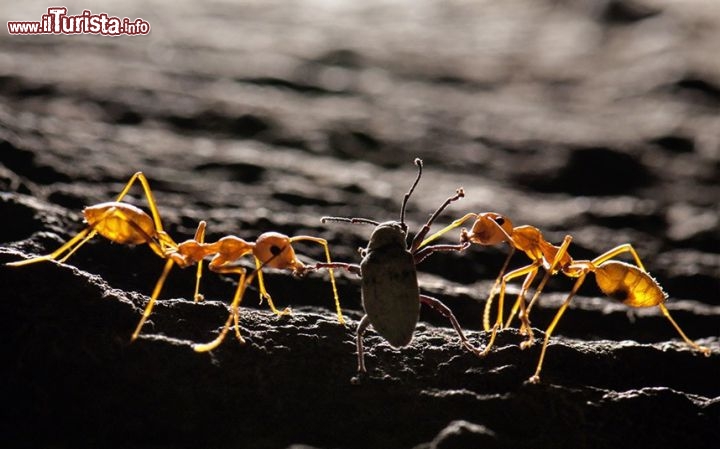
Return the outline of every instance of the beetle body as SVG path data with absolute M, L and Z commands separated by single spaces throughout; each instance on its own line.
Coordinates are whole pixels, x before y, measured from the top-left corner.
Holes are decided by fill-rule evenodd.
M 403 347 L 410 343 L 418 320 L 420 307 L 419 291 L 414 256 L 406 247 L 406 235 L 399 222 L 387 222 L 379 225 L 372 234 L 368 246 L 364 251 L 365 256 L 360 264 L 362 276 L 362 304 L 370 323 L 376 331 L 394 347 Z
M 357 327 L 356 336 L 359 376 L 365 372 L 363 336 L 369 325 L 393 347 L 403 347 L 410 343 L 419 318 L 421 304 L 428 306 L 448 319 L 460 338 L 461 345 L 476 355 L 481 355 L 481 351 L 470 343 L 450 309 L 437 299 L 420 293 L 415 266 L 435 251 L 462 251 L 468 244 L 425 246 L 421 243 L 429 231 L 433 222 L 448 205 L 464 196 L 464 190 L 460 188 L 439 207 L 407 246 L 408 228 L 405 222 L 405 212 L 407 203 L 422 175 L 422 161 L 416 158 L 415 163 L 418 168 L 417 177 L 403 199 L 399 221 L 378 222 L 367 218 L 323 217 L 321 222 L 332 221 L 375 225 L 366 249 L 359 250 L 363 259 L 359 265 L 339 262 L 317 263 L 312 269 L 324 268 L 329 269 L 337 268 L 344 269 L 361 276 L 362 305 L 365 312 Z

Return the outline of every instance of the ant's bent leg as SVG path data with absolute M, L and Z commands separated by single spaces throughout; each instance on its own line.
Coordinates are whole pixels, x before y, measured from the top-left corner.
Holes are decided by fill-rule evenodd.
M 87 227 L 59 248 L 50 254 L 42 256 L 27 259 L 15 262 L 6 263 L 7 266 L 12 266 L 17 267 L 44 261 L 55 260 L 64 252 L 70 250 L 69 254 L 63 257 L 63 261 L 97 233 L 89 227 Z
M 195 352 L 206 352 L 210 351 L 214 349 L 220 345 L 224 339 L 229 330 L 236 315 L 231 311 L 220 333 L 217 338 L 212 341 L 208 343 L 202 344 L 194 344 L 192 347 Z M 241 336 L 239 340 L 241 344 L 245 344 L 245 341 Z
M 157 230 L 159 234 L 164 232 L 156 203 L 147 179 L 142 172 L 136 172 L 130 179 L 118 196 L 115 201 L 120 202 L 127 194 L 135 182 L 135 181 L 139 181 L 141 184 L 144 192 Z
M 537 274 L 538 270 L 536 269 L 528 273 L 522 285 L 521 290 L 511 310 L 507 320 L 503 328 L 508 328 L 517 313 L 520 310 L 519 318 L 521 322 L 520 330 L 522 335 L 532 334 L 530 327 L 529 319 L 527 309 L 524 305 L 525 303 L 527 291 L 528 291 Z
M 682 330 L 680 327 L 671 316 L 669 311 L 663 303 L 658 304 L 658 306 L 661 310 L 663 314 L 671 323 L 675 328 L 684 341 L 695 350 L 700 352 L 708 358 L 711 354 L 711 350 L 708 348 L 700 345 L 691 340 Z
M 464 334 L 456 318 L 450 309 L 440 301 L 432 297 L 425 295 L 419 295 L 420 302 L 430 307 L 448 319 L 451 323 L 460 338 L 462 346 L 471 352 L 478 356 L 484 356 L 483 351 L 481 351 L 477 348 L 473 346 Z
M 257 271 L 253 272 L 250 277 L 246 278 L 244 269 L 238 266 L 238 271 L 240 275 L 237 288 L 231 304 L 231 311 L 219 335 L 211 342 L 203 344 L 196 344 L 192 346 L 195 352 L 205 352 L 210 351 L 216 348 L 222 343 L 234 321 L 235 333 L 238 340 L 242 345 L 246 343 L 240 332 L 239 325 L 239 307 L 245 292 L 247 285 L 252 282 L 254 275 Z
M 345 321 L 343 317 L 338 294 L 333 269 L 328 267 L 328 271 L 331 283 L 338 320 L 340 324 L 345 324 Z M 305 240 L 317 243 L 323 246 L 327 264 L 328 263 L 332 263 L 328 244 L 325 239 L 308 236 L 298 236 L 290 238 L 290 242 L 292 243 L 296 241 Z
M 592 263 L 597 266 L 608 260 L 615 258 L 618 255 L 627 252 L 631 254 L 637 266 L 643 271 L 647 272 L 639 256 L 634 248 L 631 244 L 627 243 L 628 244 L 621 244 L 616 247 L 611 249 L 592 260 Z
M 281 311 L 277 309 L 270 294 L 267 292 L 264 281 L 262 270 L 263 263 L 255 256 L 255 262 L 258 282 L 260 299 L 260 303 L 262 303 L 263 299 L 267 300 L 268 305 L 273 313 L 279 316 L 288 315 L 292 313 L 290 308 L 288 306 Z
M 514 254 L 515 249 L 511 247 L 511 249 L 492 287 L 484 308 L 483 315 L 483 328 L 486 332 L 491 330 L 490 323 L 490 314 L 493 301 L 496 294 L 502 278 L 503 278 L 513 254 Z
M 193 297 L 195 302 L 204 301 L 204 296 L 200 292 L 200 283 L 202 275 L 203 261 L 201 257 L 197 262 L 196 279 L 195 288 Z M 198 227 L 195 234 L 194 239 L 200 246 L 203 246 L 205 242 L 205 237 L 206 223 L 204 220 L 199 222 Z
M 358 326 L 356 333 L 356 341 L 358 364 L 358 373 L 359 375 L 367 372 L 364 361 L 364 351 L 362 339 L 365 332 L 370 323 L 368 315 L 364 315 L 361 320 Z

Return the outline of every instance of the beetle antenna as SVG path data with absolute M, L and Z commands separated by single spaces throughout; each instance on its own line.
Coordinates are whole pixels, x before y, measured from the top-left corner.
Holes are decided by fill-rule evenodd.
M 326 216 L 321 218 L 321 223 L 325 223 L 329 221 L 336 222 L 348 222 L 354 224 L 368 224 L 378 226 L 379 222 L 372 220 L 364 218 L 357 218 L 335 217 L 330 217 Z
M 407 229 L 405 222 L 405 216 L 406 206 L 409 199 L 417 185 L 421 177 L 422 173 L 423 163 L 420 158 L 417 158 L 413 161 L 418 168 L 418 173 L 416 178 L 414 182 L 409 191 L 405 194 L 402 205 L 401 209 L 400 222 L 403 228 Z

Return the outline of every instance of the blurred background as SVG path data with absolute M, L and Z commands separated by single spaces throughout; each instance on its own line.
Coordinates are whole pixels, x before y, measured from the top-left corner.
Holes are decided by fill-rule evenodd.
M 191 238 L 199 220 L 208 220 L 208 241 L 232 234 L 251 240 L 266 230 L 328 238 L 334 259 L 358 263 L 357 248 L 366 244 L 371 228 L 319 222 L 320 216 L 360 216 L 381 221 L 398 219 L 401 200 L 415 176 L 414 157 L 425 160 L 425 173 L 407 209 L 412 231 L 461 185 L 467 194 L 438 219 L 441 226 L 468 212 L 494 211 L 541 229 L 549 241 L 559 243 L 567 233 L 574 237 L 570 251 L 576 259 L 592 258 L 617 245 L 630 242 L 671 297 L 669 306 L 691 338 L 717 340 L 720 299 L 720 57 L 720 2 L 709 0 L 330 1 L 64 1 L 70 15 L 92 12 L 148 21 L 152 31 L 145 36 L 55 35 L 20 36 L 0 32 L 0 179 L 3 246 L 35 255 L 50 252 L 82 228 L 82 207 L 113 199 L 136 170 L 148 175 L 167 230 L 178 241 Z M 479 330 L 482 306 L 507 252 L 507 247 L 469 249 L 465 254 L 438 254 L 419 267 L 424 290 L 448 302 L 467 329 Z M 675 339 L 677 334 L 656 310 L 634 312 L 605 299 L 589 282 L 557 331 L 559 336 L 659 343 Z M 148 294 L 162 264 L 148 251 L 111 245 L 97 238 L 70 261 L 122 291 Z M 331 314 L 327 279 L 320 274 L 300 281 L 282 273 L 269 273 L 268 287 L 278 303 Z M 1 21 L 39 21 L 52 4 L 30 1 L 0 3 Z M 544 329 L 572 283 L 559 277 L 552 281 L 532 323 Z M 694 378 L 673 373 L 677 385 L 664 378 L 633 387 L 668 387 L 690 394 L 718 396 L 710 381 L 693 391 Z M 280 447 L 308 441 L 329 447 L 363 447 L 362 441 L 327 437 L 283 438 L 256 447 Z M 429 443 L 449 420 L 464 416 L 470 407 L 456 406 L 416 439 L 406 438 L 394 448 Z M 353 319 L 360 313 L 359 283 L 353 276 L 339 274 L 341 296 Z M 503 440 L 510 431 L 498 425 L 479 435 L 495 443 L 529 448 L 534 440 Z M 190 299 L 192 275 L 170 277 L 167 296 Z M 209 274 L 204 281 L 208 298 L 223 299 L 232 288 Z M 51 394 L 43 413 L 30 406 L 24 418 L 45 417 L 61 409 Z M 304 261 L 323 259 L 321 246 L 299 246 Z M 605 447 L 585 440 L 590 429 L 568 420 L 580 429 L 574 447 Z M 703 412 L 717 425 L 718 406 L 701 412 L 689 405 L 688 420 Z M 129 318 L 113 331 L 123 338 L 133 323 Z M 344 366 L 352 371 L 352 347 L 346 347 Z M 139 188 L 127 200 L 145 207 Z M 4 269 L 5 292 L 17 272 Z M 716 357 L 702 374 L 719 374 Z M 517 393 L 518 383 L 492 390 Z M 696 433 L 694 442 L 701 448 L 708 436 Z M 373 425 L 350 413 L 349 421 Z M 611 388 L 596 378 L 589 386 Z M 447 243 L 458 239 L 458 231 L 446 235 Z M 528 262 L 517 254 L 513 268 Z M 31 289 L 9 295 L 40 295 Z M 427 314 L 434 325 L 448 324 Z M 132 431 L 127 444 L 137 446 Z

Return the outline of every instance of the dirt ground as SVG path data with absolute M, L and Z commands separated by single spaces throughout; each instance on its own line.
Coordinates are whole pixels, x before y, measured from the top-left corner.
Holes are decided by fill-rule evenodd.
M 384 1 L 104 2 L 64 2 L 70 15 L 88 11 L 149 22 L 149 36 L 0 35 L 0 262 L 3 410 L 0 425 L 1 447 L 104 448 L 507 448 L 712 448 L 720 439 L 720 74 L 720 4 L 714 1 L 633 0 Z M 415 157 L 424 159 L 424 173 L 407 207 L 407 222 L 413 235 L 440 204 L 462 186 L 466 195 L 441 214 L 434 231 L 469 212 L 496 211 L 520 225 L 534 225 L 555 245 L 571 234 L 574 259 L 591 259 L 620 244 L 631 243 L 669 297 L 666 306 L 689 337 L 713 350 L 709 358 L 689 349 L 657 308 L 631 309 L 601 294 L 590 275 L 554 333 L 539 385 L 530 383 L 546 328 L 575 282 L 562 275 L 552 277 L 531 317 L 538 343 L 523 351 L 517 325 L 500 332 L 494 350 L 483 359 L 463 350 L 447 320 L 425 308 L 410 346 L 395 350 L 370 328 L 365 337 L 369 375 L 356 383 L 355 329 L 362 315 L 359 278 L 346 272 L 335 273 L 347 325 L 337 324 L 328 273 L 318 272 L 299 278 L 280 270 L 266 269 L 265 283 L 277 306 L 293 308 L 290 316 L 274 317 L 252 284 L 245 295 L 240 320 L 245 346 L 231 336 L 212 353 L 196 354 L 191 345 L 213 339 L 224 323 L 238 277 L 205 272 L 200 286 L 206 301 L 193 303 L 194 268 L 173 271 L 138 341 L 129 340 L 165 263 L 145 246 L 118 245 L 97 236 L 63 264 L 45 263 L 9 268 L 5 263 L 51 252 L 83 229 L 82 207 L 114 200 L 134 171 L 147 174 L 166 231 L 178 242 L 192 238 L 200 220 L 207 221 L 207 242 L 232 234 L 252 242 L 265 231 L 327 238 L 333 260 L 358 264 L 372 226 L 320 222 L 322 216 L 363 217 L 378 221 L 399 220 L 401 200 L 416 176 Z M 436 253 L 418 265 L 421 290 L 451 307 L 474 345 L 484 347 L 490 334 L 482 330 L 482 309 L 509 248 L 474 246 L 461 253 Z M 38 21 L 51 4 L 32 1 L 0 4 L 2 21 Z M 299 241 L 294 248 L 305 262 L 324 260 L 322 245 Z M 124 200 L 149 211 L 141 189 L 136 186 Z M 525 254 L 514 255 L 512 269 L 530 263 Z M 440 242 L 457 243 L 460 232 L 453 230 Z M 517 295 L 521 282 L 514 279 L 507 291 Z

